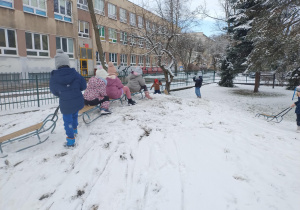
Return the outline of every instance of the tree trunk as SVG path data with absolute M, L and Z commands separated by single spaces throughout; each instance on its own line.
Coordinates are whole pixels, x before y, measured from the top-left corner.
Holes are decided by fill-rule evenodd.
M 161 69 L 163 70 L 165 78 L 165 83 L 166 81 L 165 87 L 165 91 L 164 89 L 165 94 L 169 94 L 170 90 L 170 86 L 172 82 L 173 78 L 173 76 L 169 74 L 169 73 L 165 68 L 164 66 L 160 66 Z M 169 77 L 170 75 L 170 79 Z
M 254 93 L 259 92 L 258 89 L 259 89 L 260 77 L 260 72 L 256 72 L 255 77 L 255 78 Z
M 99 53 L 99 57 L 103 68 L 106 70 L 107 70 L 107 67 L 105 66 L 104 57 L 103 57 L 104 55 L 102 45 L 100 39 L 99 31 L 98 29 L 96 17 L 94 11 L 93 1 L 91 0 L 87 0 L 88 4 L 88 6 L 92 22 L 94 30 L 95 37 L 97 48 Z

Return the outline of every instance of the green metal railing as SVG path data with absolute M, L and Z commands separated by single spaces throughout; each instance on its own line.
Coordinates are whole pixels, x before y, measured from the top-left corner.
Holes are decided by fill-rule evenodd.
M 58 97 L 54 96 L 50 91 L 49 84 L 50 77 L 50 73 L 29 73 L 25 74 L 19 73 L 0 73 L 0 110 L 21 109 L 29 107 L 39 107 L 43 105 L 50 104 L 58 104 Z M 187 73 L 183 72 L 180 72 L 174 75 L 173 81 L 171 85 L 171 90 L 181 87 L 194 85 L 193 77 L 197 75 L 203 75 L 203 83 L 210 83 L 215 82 L 215 72 L 207 70 L 208 71 L 191 71 Z M 143 74 L 147 85 L 150 88 L 154 81 L 154 79 L 158 79 L 163 83 L 162 90 L 164 89 L 165 81 L 164 74 L 158 72 L 151 74 Z M 127 84 L 126 78 L 129 74 L 122 72 L 118 76 L 124 85 Z M 87 81 L 91 77 L 85 77 Z

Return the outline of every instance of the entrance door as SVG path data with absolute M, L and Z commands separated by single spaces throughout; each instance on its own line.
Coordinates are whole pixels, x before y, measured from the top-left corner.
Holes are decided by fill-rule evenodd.
M 80 67 L 81 75 L 84 76 L 88 76 L 88 64 L 87 59 L 80 59 Z

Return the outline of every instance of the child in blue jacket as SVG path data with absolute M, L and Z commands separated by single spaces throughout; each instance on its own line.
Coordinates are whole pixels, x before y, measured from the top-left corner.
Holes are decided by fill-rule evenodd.
M 202 76 L 199 76 L 196 80 L 196 77 L 193 77 L 193 81 L 195 82 L 195 93 L 199 99 L 200 97 L 201 99 L 200 87 L 201 89 L 203 78 L 202 80 Z
M 59 102 L 61 113 L 63 114 L 64 126 L 66 133 L 67 146 L 74 146 L 75 142 L 75 134 L 77 134 L 78 118 L 78 111 L 84 107 L 84 99 L 81 91 L 85 90 L 87 86 L 85 80 L 74 68 L 70 68 L 69 56 L 62 51 L 64 50 L 58 49 L 55 56 L 55 66 L 57 70 L 53 70 L 51 73 L 50 84 L 50 90 L 54 95 L 59 97 Z
M 292 104 L 291 107 L 292 108 L 296 106 L 295 112 L 297 117 L 296 119 L 297 123 L 297 131 L 299 134 L 300 130 L 300 87 L 299 85 L 296 89 L 297 93 L 296 91 L 297 98 L 298 96 L 298 101 Z

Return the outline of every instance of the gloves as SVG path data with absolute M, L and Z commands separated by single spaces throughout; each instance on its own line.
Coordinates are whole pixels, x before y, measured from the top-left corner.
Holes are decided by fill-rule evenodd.
M 109 101 L 109 97 L 108 96 L 104 96 L 104 97 L 101 101 L 100 99 L 100 104 L 101 104 L 106 101 Z

